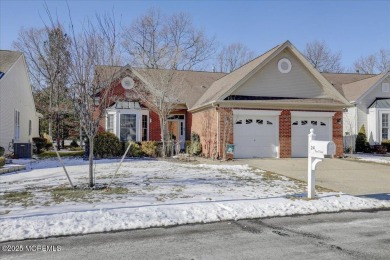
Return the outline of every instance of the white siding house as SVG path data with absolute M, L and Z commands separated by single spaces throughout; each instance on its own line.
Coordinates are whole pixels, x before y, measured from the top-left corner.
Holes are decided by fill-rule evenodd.
M 16 143 L 27 143 L 32 141 L 32 137 L 36 137 L 39 136 L 39 115 L 36 110 L 28 75 L 26 63 L 23 53 L 12 51 L 0 50 L 0 145 L 7 151 L 9 145 L 12 141 Z
M 366 132 L 367 140 L 371 145 L 378 144 L 390 138 L 389 125 L 388 120 L 390 117 L 390 72 L 377 75 L 370 75 L 352 74 L 348 75 L 328 74 L 323 75 L 333 84 L 336 85 L 337 89 L 348 99 L 353 106 L 345 110 L 343 117 L 344 147 L 350 147 L 352 141 L 353 149 L 355 144 L 355 139 L 361 127 L 364 125 Z

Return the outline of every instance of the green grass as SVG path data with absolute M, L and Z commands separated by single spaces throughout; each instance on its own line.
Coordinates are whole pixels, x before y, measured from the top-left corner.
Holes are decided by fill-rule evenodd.
M 63 157 L 70 157 L 83 156 L 85 152 L 83 151 L 66 151 L 68 152 L 59 151 L 60 156 Z M 53 151 L 46 151 L 42 153 L 37 156 L 41 159 L 57 157 L 56 153 Z
M 123 195 L 124 194 L 128 194 L 129 190 L 127 188 L 119 187 L 113 187 L 108 190 L 104 189 L 97 190 L 87 189 L 73 189 L 69 187 L 61 186 L 56 188 L 49 190 L 51 193 L 53 201 L 58 204 L 66 201 L 83 202 L 91 203 L 96 202 L 96 196 L 94 199 L 93 195 L 110 195 L 119 194 Z
M 35 196 L 31 193 L 27 191 L 22 191 L 18 192 L 6 192 L 4 195 L 0 196 L 0 200 L 3 201 L 4 201 L 4 205 L 7 206 L 16 204 L 20 204 L 26 207 L 27 206 L 31 206 L 33 205 L 32 200 L 34 197 Z

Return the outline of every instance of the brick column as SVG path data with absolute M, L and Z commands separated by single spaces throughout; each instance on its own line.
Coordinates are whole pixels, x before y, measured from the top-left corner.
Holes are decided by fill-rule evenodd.
M 291 156 L 291 114 L 289 110 L 283 110 L 279 118 L 279 144 L 280 158 L 290 158 Z
M 333 117 L 333 142 L 335 143 L 336 147 L 336 156 L 341 157 L 343 156 L 343 121 L 342 123 L 343 113 L 341 112 L 336 112 L 334 116 Z

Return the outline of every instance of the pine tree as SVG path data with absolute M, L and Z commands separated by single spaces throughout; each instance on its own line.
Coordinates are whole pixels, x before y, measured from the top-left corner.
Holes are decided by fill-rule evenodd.
M 364 124 L 363 124 L 360 129 L 358 134 L 356 138 L 355 148 L 356 152 L 364 152 L 365 150 L 367 140 L 366 133 L 365 129 Z

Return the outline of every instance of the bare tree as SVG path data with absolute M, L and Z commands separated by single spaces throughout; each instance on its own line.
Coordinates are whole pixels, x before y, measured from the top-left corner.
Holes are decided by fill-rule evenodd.
M 203 139 L 205 147 L 203 154 L 208 157 L 213 157 L 212 149 L 214 148 L 213 145 L 213 141 L 214 132 L 213 134 L 212 127 L 214 121 L 215 123 L 215 118 L 214 118 L 211 110 L 208 110 L 203 113 L 202 119 L 202 123 L 201 136 Z M 217 138 L 214 139 L 215 141 Z
M 131 59 L 133 66 L 138 66 L 145 69 L 139 70 L 142 74 L 144 84 L 139 88 L 138 93 L 144 103 L 159 116 L 161 132 L 161 138 L 163 145 L 163 156 L 166 156 L 166 144 L 169 139 L 168 134 L 167 116 L 177 107 L 184 95 L 182 85 L 183 79 L 177 69 L 192 69 L 211 57 L 214 52 L 214 43 L 213 39 L 209 39 L 202 30 L 195 29 L 188 15 L 183 13 L 174 14 L 170 16 L 163 16 L 158 9 L 150 9 L 146 14 L 137 19 L 128 27 L 124 31 L 122 45 Z
M 150 9 L 147 13 L 137 19 L 129 26 L 124 29 L 122 45 L 130 57 L 132 65 L 137 67 L 190 70 L 207 60 L 214 54 L 214 40 L 207 37 L 203 31 L 195 28 L 189 15 L 184 13 L 177 13 L 170 16 L 165 16 L 157 9 Z
M 381 49 L 378 54 L 378 58 L 377 69 L 381 72 L 386 72 L 390 71 L 390 50 L 382 49 Z
M 307 43 L 304 51 L 304 55 L 307 59 L 318 71 L 323 72 L 334 72 L 339 73 L 345 71 L 341 64 L 341 52 L 333 53 L 326 43 L 325 41 L 312 41 L 314 42 Z
M 361 57 L 356 61 L 354 63 L 354 70 L 359 73 L 368 74 L 374 74 L 376 67 L 377 59 L 375 55 L 370 55 L 366 57 Z
M 350 110 L 352 111 L 347 111 L 343 112 L 343 124 L 345 131 L 346 129 L 345 136 L 348 136 L 344 138 L 344 147 L 347 147 L 351 157 L 353 155 L 354 149 L 356 136 L 357 134 L 355 129 L 356 127 L 356 123 L 355 121 L 356 119 L 354 115 L 355 114 L 354 110 Z
M 162 150 L 162 156 L 165 157 L 168 149 L 167 144 L 170 139 L 168 128 L 168 115 L 177 108 L 178 104 L 182 103 L 181 100 L 185 94 L 182 87 L 184 78 L 175 70 L 151 69 L 138 69 L 138 72 L 142 75 L 143 83 L 135 89 L 140 98 L 145 105 L 157 114 L 159 118 L 161 132 Z
M 390 50 L 382 49 L 380 51 L 374 54 L 369 55 L 365 57 L 361 57 L 353 63 L 354 70 L 360 73 L 371 74 L 379 73 L 384 72 L 390 71 Z
M 247 47 L 241 43 L 234 43 L 227 46 L 223 47 L 221 51 L 218 53 L 217 57 L 218 71 L 223 72 L 229 73 L 235 70 L 254 58 L 254 52 L 252 51 Z
M 96 25 L 89 20 L 83 28 L 81 34 L 78 35 L 72 30 L 72 62 L 70 67 L 71 73 L 71 82 L 70 95 L 73 101 L 75 110 L 80 118 L 81 124 L 89 140 L 89 187 L 95 186 L 94 179 L 93 160 L 94 140 L 99 128 L 100 123 L 105 114 L 105 110 L 109 104 L 113 88 L 119 69 L 116 65 L 119 65 L 119 52 L 117 24 L 114 18 L 107 15 L 102 16 L 96 15 L 97 22 Z M 111 73 L 98 73 L 98 66 L 104 64 L 112 67 Z
M 233 117 L 232 110 L 230 109 L 221 109 L 219 112 L 223 122 L 221 129 L 220 129 L 222 137 L 222 160 L 226 160 L 230 158 L 227 158 L 227 144 L 229 144 L 233 139 L 232 135 L 233 133 Z

